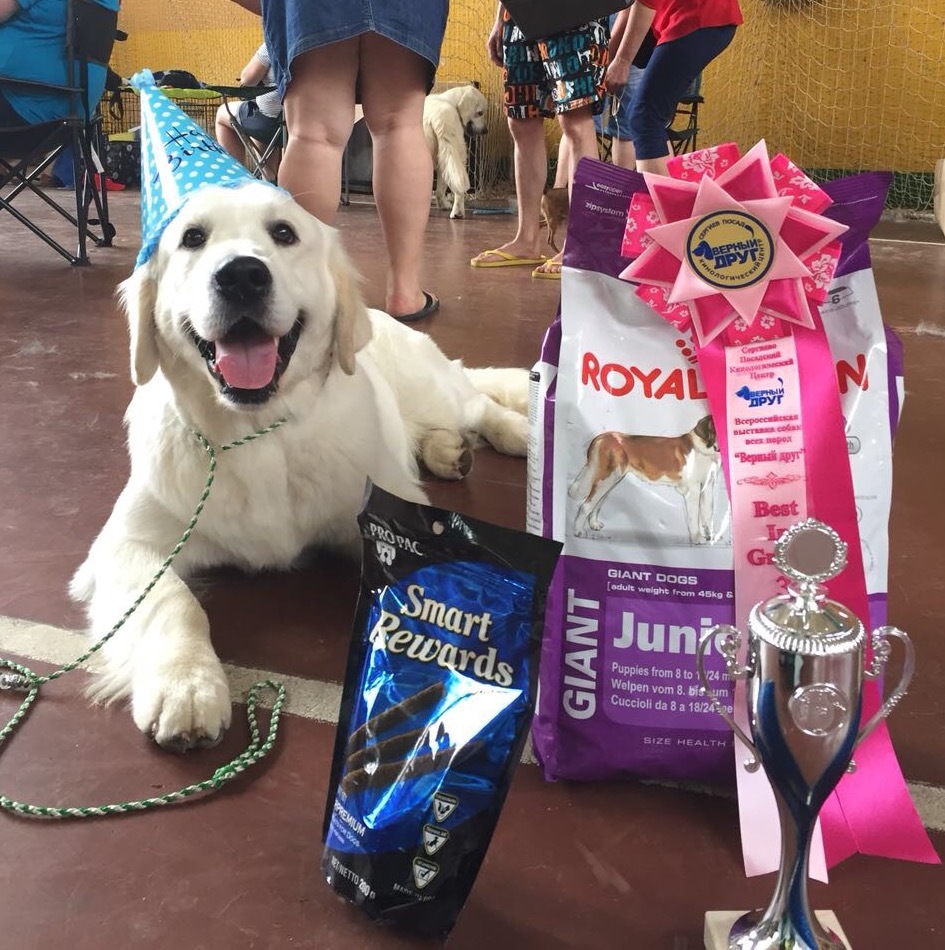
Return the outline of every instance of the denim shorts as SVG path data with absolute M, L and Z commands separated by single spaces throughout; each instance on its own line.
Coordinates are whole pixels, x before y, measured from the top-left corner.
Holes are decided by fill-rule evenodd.
M 602 111 L 604 95 L 603 80 L 609 57 L 608 48 L 610 33 L 607 17 L 554 36 L 534 41 L 528 41 L 505 11 L 503 29 L 505 112 L 511 118 L 552 117 L 590 104 L 595 115 Z
M 383 36 L 416 53 L 429 62 L 428 86 L 432 87 L 446 26 L 449 0 L 349 0 L 345 2 L 313 2 L 309 0 L 268 0 L 263 5 L 265 39 L 280 97 L 284 98 L 286 89 L 291 77 L 291 64 L 296 57 L 310 50 L 371 32 Z

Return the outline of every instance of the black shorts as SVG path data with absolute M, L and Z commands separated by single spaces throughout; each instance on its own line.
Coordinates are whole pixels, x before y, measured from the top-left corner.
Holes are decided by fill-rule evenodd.
M 280 129 L 282 122 L 281 116 L 273 118 L 262 114 L 255 100 L 246 100 L 240 104 L 236 114 L 236 120 L 241 130 L 255 140 L 263 143 L 268 144 Z

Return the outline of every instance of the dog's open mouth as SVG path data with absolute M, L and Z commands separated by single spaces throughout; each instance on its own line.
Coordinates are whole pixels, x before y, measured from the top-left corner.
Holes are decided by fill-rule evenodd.
M 285 371 L 295 350 L 304 322 L 300 315 L 287 334 L 280 338 L 273 337 L 253 321 L 243 319 L 235 324 L 225 336 L 215 342 L 208 341 L 194 334 L 195 342 L 222 394 L 229 400 L 239 403 L 263 403 L 275 393 L 281 376 Z

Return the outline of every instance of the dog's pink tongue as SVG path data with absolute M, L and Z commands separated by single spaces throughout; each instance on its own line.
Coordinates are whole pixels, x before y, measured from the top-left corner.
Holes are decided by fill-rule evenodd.
M 228 386 L 239 389 L 261 389 L 270 384 L 274 376 L 278 355 L 277 340 L 269 337 L 261 337 L 253 339 L 228 342 L 223 340 L 216 341 L 216 369 L 221 374 Z

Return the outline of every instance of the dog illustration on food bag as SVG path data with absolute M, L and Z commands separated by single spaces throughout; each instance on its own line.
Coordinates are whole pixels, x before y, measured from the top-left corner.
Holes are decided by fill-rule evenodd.
M 607 431 L 595 437 L 588 446 L 585 465 L 569 488 L 569 496 L 579 502 L 574 533 L 581 538 L 604 529 L 600 510 L 613 491 L 629 473 L 648 485 L 671 485 L 683 496 L 689 539 L 692 544 L 711 543 L 713 535 L 715 481 L 721 463 L 715 427 L 712 417 L 706 414 L 690 431 L 674 437 L 633 435 L 614 431 Z

